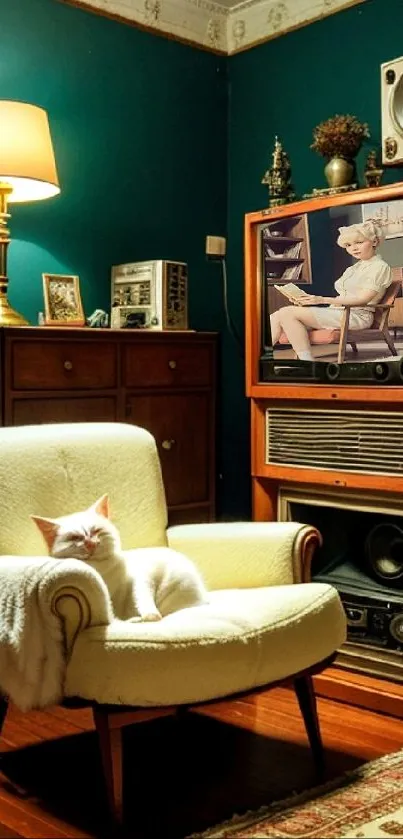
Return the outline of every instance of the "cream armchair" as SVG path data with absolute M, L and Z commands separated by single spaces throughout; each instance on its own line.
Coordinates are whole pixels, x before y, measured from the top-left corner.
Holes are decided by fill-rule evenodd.
M 146 430 L 119 423 L 78 424 L 0 428 L 0 690 L 3 696 L 0 723 L 5 718 L 8 697 L 25 710 L 55 702 L 91 704 L 98 733 L 111 811 L 118 820 L 122 818 L 121 730 L 125 725 L 200 707 L 205 702 L 266 688 L 292 678 L 318 769 L 323 759 L 311 674 L 322 669 L 345 639 L 346 621 L 337 591 L 329 585 L 308 583 L 310 559 L 320 537 L 315 528 L 295 523 L 245 523 L 184 525 L 168 528 L 165 497 L 155 440 Z M 202 572 L 209 591 L 209 604 L 176 612 L 155 623 L 121 621 L 114 617 L 106 585 L 96 571 L 78 560 L 56 560 L 48 558 L 41 537 L 29 517 L 33 513 L 54 517 L 85 508 L 105 492 L 109 493 L 113 518 L 121 533 L 123 548 L 130 554 L 140 547 L 161 546 L 178 549 L 193 559 Z

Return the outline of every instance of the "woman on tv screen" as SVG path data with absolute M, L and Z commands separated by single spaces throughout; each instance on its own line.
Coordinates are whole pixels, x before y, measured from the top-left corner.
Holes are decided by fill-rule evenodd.
M 298 358 L 304 360 L 313 360 L 309 336 L 310 329 L 340 329 L 345 306 L 351 307 L 349 322 L 349 330 L 368 329 L 372 324 L 375 310 L 370 304 L 380 302 L 392 280 L 391 266 L 376 252 L 378 247 L 384 238 L 384 227 L 376 220 L 368 220 L 364 222 L 339 228 L 337 244 L 356 260 L 353 265 L 349 266 L 335 282 L 336 297 L 329 297 L 303 293 L 296 298 L 289 297 L 291 305 L 283 307 L 270 316 L 271 333 L 273 346 L 277 343 L 282 332 L 286 335 Z

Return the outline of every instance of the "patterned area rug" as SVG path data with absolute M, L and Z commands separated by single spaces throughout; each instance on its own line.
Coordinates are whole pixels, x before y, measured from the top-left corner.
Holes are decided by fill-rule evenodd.
M 380 837 L 403 837 L 403 750 L 366 764 L 328 783 L 242 816 L 235 816 L 229 821 L 188 838 L 193 839 L 226 839 L 231 836 L 240 839 L 265 839 L 270 836 L 279 839 L 307 839 L 314 836 L 323 839 L 376 839 Z

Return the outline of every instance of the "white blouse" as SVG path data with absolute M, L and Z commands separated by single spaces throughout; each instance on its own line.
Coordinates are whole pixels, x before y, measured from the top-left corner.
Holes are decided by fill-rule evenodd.
M 380 255 L 377 254 L 367 260 L 360 260 L 348 268 L 335 283 L 335 289 L 340 296 L 354 295 L 360 292 L 373 289 L 374 293 L 373 297 L 370 302 L 376 303 L 380 301 L 384 295 L 386 288 L 392 283 L 392 274 L 390 266 L 384 261 Z M 363 309 L 360 307 L 354 307 L 354 312 L 360 315 L 376 310 L 368 305 Z

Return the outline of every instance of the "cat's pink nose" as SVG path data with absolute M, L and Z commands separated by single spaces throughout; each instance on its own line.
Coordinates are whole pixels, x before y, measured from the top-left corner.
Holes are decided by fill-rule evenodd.
M 84 543 L 85 547 L 89 554 L 93 553 L 94 550 L 99 540 L 95 537 L 87 537 L 84 539 Z

